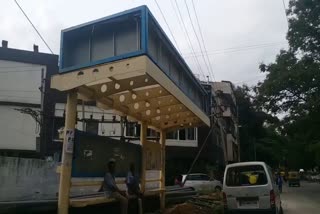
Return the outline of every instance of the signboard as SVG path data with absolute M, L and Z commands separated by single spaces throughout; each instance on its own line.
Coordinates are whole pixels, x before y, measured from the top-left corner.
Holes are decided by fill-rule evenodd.
M 66 136 L 66 142 L 65 149 L 66 153 L 73 153 L 74 147 L 74 142 L 75 130 L 73 129 L 67 129 L 65 134 Z
M 107 169 L 107 164 L 109 159 L 112 158 L 116 160 L 116 176 L 118 177 L 126 176 L 129 169 L 130 164 L 134 162 L 136 169 L 137 173 L 140 174 L 141 164 L 141 146 L 131 143 L 122 142 L 118 140 L 108 137 L 95 135 L 83 132 L 76 131 L 76 135 L 75 139 L 73 159 L 72 174 L 73 177 L 103 177 Z

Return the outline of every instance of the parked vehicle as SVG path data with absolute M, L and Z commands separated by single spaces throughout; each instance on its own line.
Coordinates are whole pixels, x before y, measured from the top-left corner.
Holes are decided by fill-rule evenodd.
M 274 214 L 281 214 L 282 212 L 280 194 L 274 180 L 271 168 L 263 162 L 243 162 L 227 165 L 225 170 L 223 186 L 223 196 L 225 209 L 225 213 L 258 213 L 260 212 Z
M 299 186 L 300 188 L 300 176 L 299 172 L 295 171 L 289 171 L 288 174 L 288 183 L 289 187 L 294 186 Z
M 197 191 L 221 191 L 222 189 L 222 183 L 219 181 L 215 179 L 210 178 L 207 174 L 198 173 L 195 173 L 187 175 L 182 175 L 182 180 L 183 182 L 186 181 L 184 186 L 188 187 L 192 187 Z

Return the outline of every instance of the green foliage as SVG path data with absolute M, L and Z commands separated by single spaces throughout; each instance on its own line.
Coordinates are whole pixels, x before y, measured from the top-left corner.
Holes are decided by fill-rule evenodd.
M 243 87 L 238 87 L 235 91 L 235 95 L 237 100 L 239 117 L 239 122 L 241 126 L 240 130 L 241 156 L 242 161 L 249 161 L 258 160 L 267 162 L 268 164 L 276 167 L 282 159 L 284 150 L 284 145 L 285 141 L 283 137 L 278 133 L 273 125 L 279 121 L 270 115 L 258 110 L 255 106 L 255 97 L 252 90 L 246 86 L 241 86 Z
M 259 67 L 261 71 L 267 73 L 266 79 L 261 83 L 256 86 L 255 91 L 257 95 L 256 103 L 260 109 L 274 115 L 282 115 L 283 119 L 277 128 L 286 139 L 288 143 L 285 156 L 291 168 L 297 168 L 302 167 L 309 168 L 320 164 L 320 132 L 318 131 L 320 127 L 320 4 L 318 0 L 291 0 L 289 6 L 288 14 L 289 20 L 289 30 L 287 36 L 290 47 L 288 51 L 282 50 L 277 56 L 275 62 L 268 64 L 261 64 Z

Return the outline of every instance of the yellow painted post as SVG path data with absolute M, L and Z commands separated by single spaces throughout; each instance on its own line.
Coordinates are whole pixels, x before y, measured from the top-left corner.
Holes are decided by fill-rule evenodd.
M 73 141 L 72 136 L 74 133 L 75 126 L 76 122 L 77 98 L 77 93 L 75 90 L 71 90 L 68 94 L 66 108 L 65 124 L 63 145 L 62 158 L 61 170 L 60 179 L 58 205 L 58 214 L 67 214 L 69 207 L 69 198 L 71 179 L 72 157 Z M 73 134 L 70 134 L 72 132 L 73 130 Z
M 141 172 L 142 170 L 141 179 L 141 190 L 144 194 L 145 190 L 146 178 L 146 146 L 147 126 L 146 122 L 141 122 L 140 137 L 141 144 L 142 148 L 142 163 Z
M 163 130 L 160 131 L 160 135 L 161 151 L 160 150 L 161 158 L 161 162 L 160 179 L 160 206 L 161 210 L 164 210 L 165 208 L 165 162 L 166 164 L 165 152 L 166 132 Z

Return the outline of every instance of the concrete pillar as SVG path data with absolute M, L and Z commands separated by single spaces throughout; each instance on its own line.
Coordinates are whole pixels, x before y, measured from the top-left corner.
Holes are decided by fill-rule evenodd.
M 69 207 L 69 199 L 71 179 L 72 160 L 73 146 L 73 139 L 69 138 L 73 136 L 68 134 L 69 133 L 74 132 L 76 122 L 77 102 L 77 93 L 75 90 L 71 90 L 68 94 L 66 108 L 65 126 L 64 135 L 63 147 L 62 156 L 62 161 L 60 179 L 58 205 L 58 214 L 67 214 Z

